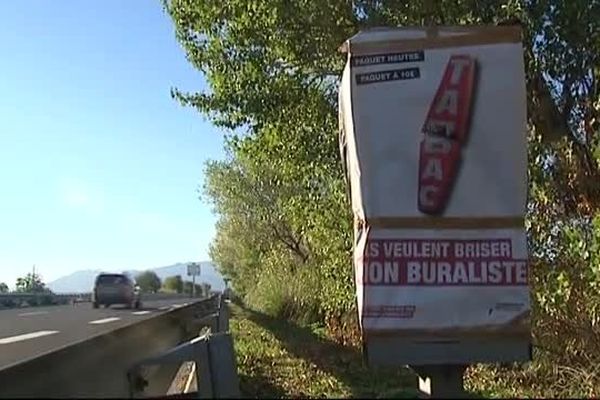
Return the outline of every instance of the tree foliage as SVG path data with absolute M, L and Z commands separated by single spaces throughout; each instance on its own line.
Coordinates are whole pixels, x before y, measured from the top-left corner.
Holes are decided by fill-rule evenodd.
M 353 310 L 354 298 L 351 270 L 352 222 L 337 151 L 337 85 L 345 61 L 336 48 L 359 30 L 373 27 L 433 24 L 519 24 L 523 25 L 528 102 L 529 175 L 530 185 L 527 224 L 531 252 L 536 363 L 531 369 L 516 371 L 521 382 L 539 382 L 543 374 L 564 383 L 575 370 L 578 377 L 596 376 L 584 385 L 559 385 L 564 396 L 598 395 L 599 375 L 590 372 L 593 365 L 600 365 L 600 274 L 598 254 L 600 244 L 600 137 L 598 133 L 600 106 L 600 2 L 593 0 L 415 0 L 411 1 L 377 0 L 286 1 L 282 0 L 163 0 L 189 61 L 206 76 L 210 88 L 200 94 L 173 89 L 175 99 L 208 115 L 215 124 L 227 129 L 227 160 L 208 164 L 205 193 L 219 215 L 216 237 L 211 248 L 211 256 L 239 294 L 273 312 L 291 316 L 308 309 L 332 325 Z M 502 379 L 490 379 L 497 386 Z
M 157 274 L 153 271 L 148 270 L 141 273 L 137 275 L 135 279 L 137 284 L 140 288 L 141 292 L 146 293 L 154 293 L 158 292 L 161 287 L 161 281 Z
M 174 276 L 166 277 L 163 283 L 163 289 L 170 292 L 181 293 L 183 292 L 183 281 L 181 275 L 176 275 Z
M 47 289 L 40 275 L 36 273 L 29 273 L 24 277 L 17 278 L 16 285 L 16 292 L 25 293 L 38 293 L 49 292 L 49 289 Z
M 9 293 L 9 288 L 7 284 L 3 282 L 0 282 L 0 294 L 4 294 Z
M 210 285 L 206 283 L 196 283 L 195 285 L 190 281 L 184 281 L 183 284 L 183 293 L 185 293 L 191 296 L 195 289 L 195 292 L 196 296 L 207 296 L 209 291 L 210 291 Z

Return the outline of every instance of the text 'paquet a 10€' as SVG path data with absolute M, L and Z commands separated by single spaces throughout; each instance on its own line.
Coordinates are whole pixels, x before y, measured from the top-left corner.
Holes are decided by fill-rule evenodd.
M 343 47 L 348 57 L 340 88 L 340 111 L 341 149 L 347 173 L 355 222 L 354 266 L 361 327 L 366 332 L 409 330 L 415 332 L 490 331 L 529 335 L 530 304 L 528 282 L 528 257 L 524 221 L 527 193 L 526 103 L 523 53 L 520 28 L 506 27 L 439 28 L 433 36 L 428 29 L 410 28 L 364 31 L 349 39 Z

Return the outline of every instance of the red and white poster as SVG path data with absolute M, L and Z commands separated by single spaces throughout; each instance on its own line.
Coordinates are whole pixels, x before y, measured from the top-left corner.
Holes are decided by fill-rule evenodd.
M 529 335 L 528 253 L 524 223 L 527 194 L 526 106 L 523 52 L 519 29 L 514 27 L 491 27 L 487 28 L 389 29 L 361 32 L 344 44 L 348 59 L 340 87 L 340 145 L 347 173 L 355 224 L 354 268 L 361 325 L 364 332 L 451 333 L 508 332 Z

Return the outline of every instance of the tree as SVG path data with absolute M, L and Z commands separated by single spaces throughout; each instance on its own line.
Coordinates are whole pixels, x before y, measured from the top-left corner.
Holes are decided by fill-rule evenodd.
M 161 281 L 157 274 L 153 271 L 148 270 L 141 273 L 136 276 L 136 283 L 140 288 L 141 292 L 148 293 L 156 293 L 161 287 Z
M 176 34 L 192 64 L 206 75 L 209 89 L 199 94 L 173 89 L 175 99 L 208 115 L 215 124 L 227 130 L 228 159 L 208 164 L 205 192 L 219 217 L 210 255 L 238 293 L 264 307 L 287 303 L 278 310 L 305 310 L 308 304 L 318 304 L 323 318 L 335 332 L 341 315 L 354 313 L 354 290 L 351 271 L 352 225 L 337 148 L 337 83 L 346 59 L 336 51 L 340 44 L 359 30 L 383 26 L 521 23 L 524 31 L 524 55 L 527 79 L 530 195 L 527 220 L 531 257 L 534 344 L 536 353 L 535 376 L 489 379 L 494 382 L 515 382 L 577 381 L 572 371 L 579 371 L 582 384 L 565 385 L 552 397 L 591 397 L 600 383 L 594 368 L 600 361 L 600 296 L 599 252 L 600 246 L 600 83 L 600 3 L 596 1 L 529 0 L 451 1 L 337 0 L 318 2 L 271 0 L 257 1 L 163 0 L 175 26 Z M 295 284 L 317 276 L 317 281 L 290 293 Z M 509 397 L 519 396 L 518 392 L 504 392 Z
M 202 291 L 200 292 L 204 295 L 202 296 L 209 296 L 211 289 L 211 285 L 208 283 L 205 282 L 201 283 Z
M 7 284 L 3 282 L 0 282 L 0 294 L 5 294 L 9 292 L 9 288 Z
M 167 291 L 171 292 L 182 293 L 183 291 L 183 281 L 181 275 L 176 275 L 174 276 L 166 277 L 163 283 L 163 288 Z
M 46 287 L 39 274 L 33 273 L 28 273 L 25 277 L 21 277 L 17 279 L 16 284 L 16 291 L 23 293 L 40 293 L 49 291 Z
M 191 281 L 184 281 L 183 284 L 183 293 L 185 293 L 191 295 L 192 293 L 192 289 L 193 285 Z M 201 296 L 204 295 L 204 291 L 203 293 L 204 288 L 203 284 L 199 283 L 195 283 L 195 292 L 197 296 Z

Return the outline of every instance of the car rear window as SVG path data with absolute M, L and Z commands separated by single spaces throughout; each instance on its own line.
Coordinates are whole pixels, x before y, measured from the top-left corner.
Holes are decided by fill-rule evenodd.
M 99 275 L 96 281 L 96 284 L 100 284 L 104 285 L 109 284 L 120 284 L 127 283 L 127 277 L 123 276 L 124 275 L 113 274 L 107 275 Z

